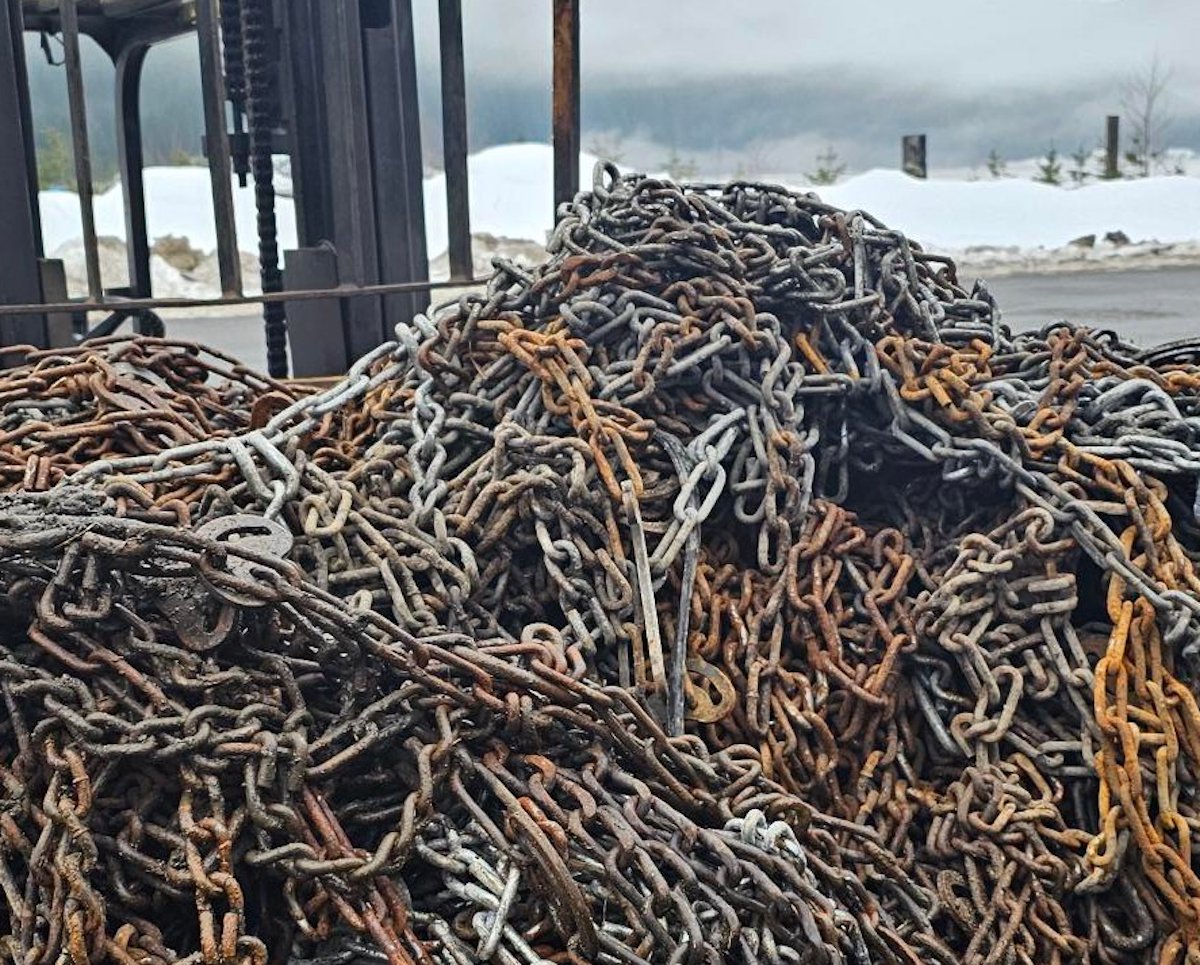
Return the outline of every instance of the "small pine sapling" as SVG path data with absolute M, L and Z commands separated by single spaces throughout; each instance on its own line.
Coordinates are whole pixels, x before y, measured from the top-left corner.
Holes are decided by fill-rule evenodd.
M 836 184 L 846 170 L 846 165 L 841 161 L 834 147 L 830 146 L 816 155 L 816 170 L 806 175 L 811 184 L 824 186 Z
M 1091 175 L 1087 168 L 1088 163 L 1091 158 L 1091 153 L 1081 144 L 1077 150 L 1071 154 L 1072 165 L 1068 172 L 1072 182 L 1077 185 L 1083 184 Z
M 1044 157 L 1038 164 L 1038 173 L 1034 180 L 1050 185 L 1060 185 L 1062 181 L 1062 166 L 1056 147 L 1052 144 Z

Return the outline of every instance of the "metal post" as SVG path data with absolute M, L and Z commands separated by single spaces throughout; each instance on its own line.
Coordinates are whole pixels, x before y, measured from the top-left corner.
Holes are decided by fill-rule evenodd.
M 1120 121 L 1119 116 L 1109 115 L 1106 119 L 1106 149 L 1104 178 L 1109 179 L 1115 179 L 1120 176 L 1119 165 L 1119 131 Z
M 365 105 L 364 59 L 359 0 L 322 0 L 317 5 L 324 72 L 321 78 L 326 99 L 323 164 L 328 164 L 331 224 L 325 238 L 336 245 L 340 280 L 356 285 L 370 284 L 379 274 L 370 152 L 370 124 Z M 384 341 L 381 300 L 375 298 L 356 298 L 347 304 L 346 337 L 348 356 L 355 359 Z M 323 239 L 301 239 L 302 246 L 313 246 Z
M 321 0 L 291 0 L 280 7 L 282 44 L 287 60 L 281 83 L 285 125 L 288 133 L 292 185 L 300 247 L 313 247 L 334 237 L 332 192 L 327 140 L 329 127 L 326 117 L 327 82 L 323 54 Z
M 4 220 L 0 238 L 0 304 L 18 305 L 42 302 L 39 259 L 43 247 L 37 205 L 37 179 L 23 43 L 21 4 L 8 2 L 0 12 L 0 207 Z M 44 347 L 47 343 L 45 319 L 37 315 L 0 316 L 0 345 L 33 344 Z
M 81 61 L 79 25 L 76 0 L 58 0 L 62 31 L 77 188 L 80 205 L 89 296 L 94 301 L 100 300 L 103 294 L 95 225 L 92 172 Z
M 222 57 L 224 93 L 232 109 L 233 133 L 229 140 L 234 169 L 241 187 L 248 186 L 249 164 L 248 136 L 245 131 L 246 95 L 245 62 L 241 31 L 241 0 L 216 0 L 219 12 L 220 28 L 220 52 Z M 235 140 L 246 147 L 236 152 L 232 151 Z
M 923 179 L 927 177 L 926 135 L 907 135 L 903 137 L 902 146 L 902 170 L 910 176 Z
M 337 279 L 348 286 L 428 281 L 428 261 L 425 240 L 423 183 L 411 0 L 291 0 L 280 7 L 289 64 L 283 88 L 298 216 L 300 252 L 289 260 L 291 281 L 328 275 L 331 252 L 336 258 Z M 377 297 L 346 299 L 340 319 L 326 314 L 327 329 L 340 322 L 347 360 L 357 358 L 389 337 L 389 326 L 428 306 L 427 290 L 413 289 Z M 301 369 L 301 365 L 329 365 L 332 354 L 293 346 L 293 362 L 299 375 L 332 374 Z M 311 337 L 318 319 L 302 318 L 303 337 Z M 318 256 L 305 255 L 305 249 L 321 249 Z
M 369 115 L 375 234 L 374 242 L 378 251 L 378 274 L 372 281 L 379 283 L 425 280 L 428 276 L 423 197 L 423 173 L 417 95 L 415 44 L 412 23 L 411 0 L 374 0 L 373 18 L 363 17 L 363 45 L 367 103 Z M 384 338 L 391 336 L 391 328 L 397 321 L 408 321 L 428 305 L 417 292 L 384 297 Z
M 580 122 L 580 0 L 553 0 L 553 82 L 552 105 L 554 163 L 553 185 L 555 216 L 560 204 L 570 201 L 579 190 Z
M 122 50 L 115 60 L 116 126 L 118 160 L 125 213 L 127 257 L 130 295 L 136 298 L 150 297 L 152 293 L 144 182 L 144 158 L 140 110 L 140 85 L 143 66 L 150 46 L 142 43 L 133 43 Z
M 469 207 L 467 107 L 463 45 L 461 0 L 439 0 L 443 153 L 447 196 L 449 264 L 451 279 L 470 280 L 473 276 L 473 263 Z
M 241 267 L 236 234 L 232 181 L 232 163 L 225 109 L 225 88 L 223 75 L 218 0 L 199 0 L 197 7 L 197 27 L 205 123 L 205 143 L 211 183 L 216 230 L 218 263 L 222 294 L 237 295 L 242 289 Z
M 268 34 L 272 26 L 269 19 L 274 6 L 268 0 L 241 0 L 241 29 L 246 75 L 251 161 L 257 219 L 261 286 L 264 293 L 282 292 L 283 281 L 279 260 L 273 161 L 273 130 L 275 117 L 272 78 L 274 67 L 271 61 Z M 289 366 L 285 309 L 281 303 L 264 303 L 263 313 L 268 373 L 275 378 L 287 377 Z
M 45 303 L 67 302 L 69 298 L 64 263 L 59 259 L 41 259 L 41 296 Z M 73 319 L 71 313 L 59 312 L 45 315 L 46 345 L 51 348 L 69 347 L 75 345 L 75 337 Z
M 293 371 L 298 376 L 331 375 L 345 372 L 353 360 L 348 357 L 341 327 L 343 307 L 339 300 L 332 298 L 327 300 L 297 301 L 288 303 L 287 312 Z M 285 251 L 284 281 L 286 290 L 334 289 L 339 284 L 337 255 L 331 244 Z

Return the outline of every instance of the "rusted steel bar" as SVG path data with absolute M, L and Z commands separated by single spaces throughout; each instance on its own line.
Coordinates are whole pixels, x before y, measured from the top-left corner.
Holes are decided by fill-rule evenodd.
M 553 164 L 553 198 L 555 210 L 563 203 L 571 200 L 579 189 L 580 127 L 580 0 L 553 0 L 552 122 L 554 159 Z

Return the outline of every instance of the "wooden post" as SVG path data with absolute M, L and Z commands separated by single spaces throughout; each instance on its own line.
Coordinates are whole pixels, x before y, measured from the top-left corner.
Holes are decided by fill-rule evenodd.
M 1119 116 L 1109 115 L 1106 119 L 1106 149 L 1104 178 L 1109 179 L 1115 179 L 1120 176 L 1119 165 Z
M 910 176 L 923 179 L 927 178 L 926 135 L 904 135 L 902 142 L 902 170 Z
M 555 215 L 560 204 L 572 200 L 579 188 L 580 124 L 580 0 L 553 0 L 553 79 L 552 110 L 554 163 L 553 196 Z

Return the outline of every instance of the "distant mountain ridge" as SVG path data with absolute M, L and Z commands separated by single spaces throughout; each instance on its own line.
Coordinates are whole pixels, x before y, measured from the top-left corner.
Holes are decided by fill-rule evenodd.
M 585 80 L 582 101 L 585 146 L 640 168 L 662 167 L 670 154 L 686 159 L 703 175 L 736 171 L 751 176 L 772 170 L 802 170 L 828 144 L 852 170 L 898 166 L 901 134 L 923 132 L 929 136 L 930 166 L 983 166 L 991 149 L 1007 159 L 1038 156 L 1054 143 L 1062 157 L 1079 147 L 1094 148 L 1116 97 L 1116 84 L 1034 91 L 995 91 L 991 97 L 961 96 L 928 80 L 851 71 L 796 72 L 775 77 L 727 76 L 700 81 L 640 81 L 636 78 Z M 172 157 L 199 156 L 202 121 L 198 60 L 193 38 L 184 38 L 152 51 L 147 63 L 142 110 L 148 163 L 167 163 Z M 470 144 L 473 152 L 503 143 L 549 140 L 550 93 L 543 77 L 469 75 Z M 85 40 L 84 61 L 91 139 L 98 181 L 107 180 L 116 167 L 111 66 L 100 49 Z M 69 129 L 64 68 L 47 64 L 36 36 L 30 35 L 27 48 L 35 124 L 40 134 Z M 430 168 L 440 165 L 440 97 L 438 73 L 421 61 L 422 148 Z M 1200 150 L 1200 109 L 1177 104 L 1168 140 L 1173 146 Z

